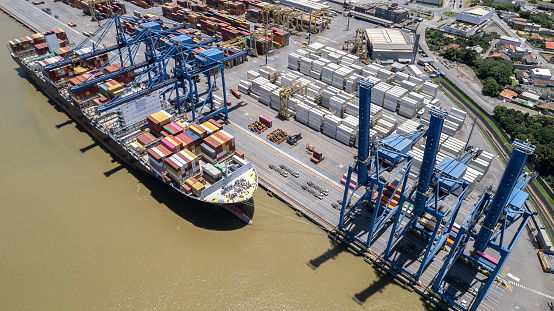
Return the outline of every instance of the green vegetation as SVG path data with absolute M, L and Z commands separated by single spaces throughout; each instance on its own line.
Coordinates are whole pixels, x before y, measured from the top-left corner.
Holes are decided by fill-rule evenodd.
M 497 97 L 506 85 L 512 85 L 512 79 L 510 78 L 514 72 L 514 68 L 511 63 L 505 60 L 481 59 L 477 60 L 473 68 L 478 78 L 483 82 L 483 92 L 488 93 L 492 97 Z
M 493 97 L 497 97 L 504 88 L 504 86 L 513 84 L 511 77 L 514 73 L 514 69 L 511 63 L 505 60 L 481 59 L 475 51 L 467 49 L 465 47 L 480 46 L 485 50 L 489 48 L 490 42 L 499 37 L 498 33 L 479 33 L 470 37 L 456 37 L 455 39 L 446 36 L 442 33 L 435 29 L 426 29 L 426 36 L 427 42 L 431 49 L 438 50 L 444 46 L 453 43 L 460 45 L 460 48 L 449 48 L 444 55 L 446 59 L 463 63 L 471 67 L 483 84 L 483 91 Z
M 493 97 L 497 97 L 501 93 L 504 88 L 501 84 L 500 86 L 495 79 L 491 77 L 489 77 L 482 81 L 483 88 L 482 91 L 487 94 L 488 94 Z
M 444 17 L 440 17 L 440 19 L 438 21 L 439 23 L 446 20 L 448 19 Z
M 528 11 L 523 11 L 519 12 L 521 18 L 523 18 L 528 19 L 528 23 L 532 23 L 539 24 L 544 28 L 547 28 L 551 29 L 554 23 L 550 18 L 548 14 L 543 12 L 537 13 L 532 13 Z
M 479 32 L 472 36 L 468 37 L 463 37 L 459 36 L 455 38 L 455 39 L 449 36 L 445 36 L 445 34 L 436 29 L 428 28 L 426 31 L 426 37 L 427 43 L 431 49 L 436 51 L 440 50 L 444 46 L 453 43 L 460 45 L 460 49 L 464 49 L 467 47 L 479 46 L 484 49 L 482 50 L 486 50 L 490 47 L 490 43 L 495 39 L 499 39 L 500 35 L 494 32 L 490 33 L 483 32 Z
M 521 10 L 519 5 L 515 4 L 496 3 L 489 0 L 483 0 L 482 3 L 485 6 L 495 8 L 499 13 L 499 10 L 511 11 L 512 12 L 519 13 Z
M 442 14 L 448 17 L 456 17 L 456 12 L 443 12 Z
M 510 109 L 500 105 L 495 107 L 494 114 L 497 119 L 505 130 L 513 139 L 528 140 L 532 142 L 536 147 L 536 149 L 533 157 L 530 157 L 530 162 L 534 164 L 535 168 L 547 183 L 552 187 L 554 186 L 554 118 L 543 115 L 530 115 L 514 109 Z
M 545 42 L 543 40 L 537 39 L 529 38 L 528 37 L 527 42 L 530 43 L 533 47 L 541 49 L 545 49 Z

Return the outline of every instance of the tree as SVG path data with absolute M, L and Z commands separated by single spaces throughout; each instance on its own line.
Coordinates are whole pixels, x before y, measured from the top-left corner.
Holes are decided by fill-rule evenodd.
M 502 91 L 503 90 L 503 86 L 498 84 L 496 80 L 492 77 L 488 77 L 483 83 L 483 92 L 487 93 L 492 97 L 497 97 Z
M 528 3 L 532 4 L 536 4 L 539 2 L 536 0 L 529 0 Z

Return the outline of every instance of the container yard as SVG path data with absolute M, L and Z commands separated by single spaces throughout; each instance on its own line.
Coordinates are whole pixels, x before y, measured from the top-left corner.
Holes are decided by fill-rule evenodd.
M 471 133 L 471 120 L 465 111 L 454 105 L 415 64 L 404 73 L 376 62 L 365 65 L 356 55 L 341 49 L 342 43 L 356 34 L 333 29 L 344 17 L 331 17 L 327 7 L 317 8 L 318 14 L 296 14 L 307 7 L 316 5 L 309 1 L 281 2 L 278 6 L 256 1 L 207 1 L 203 3 L 176 1 L 141 12 L 151 22 L 155 20 L 188 22 L 166 38 L 175 42 L 179 36 L 191 36 L 187 44 L 205 45 L 194 52 L 209 63 L 214 58 L 210 51 L 220 48 L 221 59 L 226 59 L 225 77 L 218 83 L 226 92 L 220 95 L 210 94 L 213 75 L 199 75 L 199 81 L 185 81 L 191 88 L 181 106 L 179 99 L 162 104 L 165 109 L 147 115 L 148 131 L 135 132 L 127 142 L 136 151 L 146 149 L 141 161 L 178 186 L 186 194 L 199 197 L 208 189 L 197 177 L 201 167 L 203 181 L 213 186 L 227 174 L 251 163 L 256 170 L 260 185 L 329 232 L 330 238 L 344 243 L 440 307 L 462 310 L 495 310 L 518 298 L 504 273 L 512 263 L 510 253 L 533 214 L 525 209 L 525 186 L 534 176 L 523 172 L 522 165 L 535 148 L 523 142 L 514 142 L 514 154 L 505 169 L 480 132 Z M 51 82 L 74 88 L 94 77 L 113 76 L 98 86 L 97 93 L 84 87 L 68 96 L 91 116 L 95 107 L 112 106 L 139 75 L 132 65 L 117 63 L 103 68 L 108 56 L 102 56 L 80 66 L 103 70 L 95 72 L 74 68 L 57 70 L 48 76 Z M 89 55 L 85 47 L 72 45 L 67 38 L 59 36 L 60 48 L 53 53 L 60 58 L 71 53 L 68 48 L 76 48 L 75 56 Z M 533 258 L 536 266 L 548 267 L 550 253 L 543 252 Z M 37 55 L 49 54 L 38 37 L 32 42 Z M 20 53 L 30 48 L 30 43 L 16 41 L 11 48 Z M 175 118 L 180 107 L 193 114 L 187 118 Z M 311 44 L 306 41 L 296 33 L 311 31 Z M 497 245 L 492 239 L 500 234 L 510 241 Z M 365 21 L 354 21 L 353 26 L 362 29 L 370 28 Z M 214 114 L 198 123 L 190 122 L 205 115 L 202 109 Z M 136 26 L 123 28 L 130 32 L 140 30 L 138 21 Z M 41 66 L 53 66 L 45 57 Z M 238 90 L 238 96 L 231 97 L 231 88 Z M 270 19 L 271 28 L 264 25 L 265 18 Z M 508 180 L 508 171 L 517 177 Z M 508 216 L 511 222 L 498 222 Z M 221 161 L 232 154 L 230 162 Z M 163 25 L 159 31 L 172 27 Z M 214 104 L 206 104 L 211 97 Z

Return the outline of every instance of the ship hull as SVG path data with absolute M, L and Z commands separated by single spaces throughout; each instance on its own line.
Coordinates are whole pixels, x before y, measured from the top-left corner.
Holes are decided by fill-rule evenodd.
M 225 204 L 214 202 L 205 201 L 197 197 L 189 196 L 182 193 L 167 184 L 159 175 L 155 174 L 138 160 L 132 156 L 129 152 L 114 140 L 110 136 L 96 128 L 82 112 L 79 108 L 70 103 L 67 99 L 57 92 L 55 88 L 47 82 L 43 80 L 32 70 L 20 61 L 20 59 L 12 54 L 13 59 L 28 75 L 41 90 L 61 108 L 65 111 L 68 116 L 83 127 L 95 140 L 103 145 L 109 152 L 128 165 L 151 178 L 155 179 L 181 194 L 184 198 L 208 204 L 214 208 L 222 207 L 243 221 L 248 224 L 252 224 L 252 220 L 247 215 L 242 212 L 242 206 L 247 200 L 240 202 L 236 202 L 232 204 Z

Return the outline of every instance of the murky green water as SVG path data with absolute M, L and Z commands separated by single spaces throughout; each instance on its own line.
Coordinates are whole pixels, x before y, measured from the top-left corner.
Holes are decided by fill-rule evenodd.
M 305 219 L 297 217 L 290 209 L 259 191 L 255 197 L 254 226 L 245 226 L 230 213 L 190 206 L 172 191 L 145 177 L 123 168 L 60 111 L 18 71 L 7 50 L 0 53 L 2 96 L 0 103 L 0 193 L 2 214 L 0 221 L 0 310 L 326 310 L 422 310 L 430 307 L 417 294 L 410 293 L 343 247 L 332 245 L 325 233 Z M 28 31 L 9 17 L 0 13 L 1 42 L 26 35 Z

